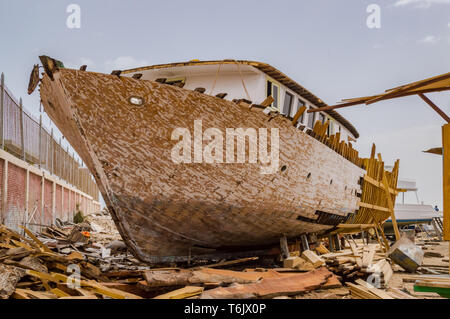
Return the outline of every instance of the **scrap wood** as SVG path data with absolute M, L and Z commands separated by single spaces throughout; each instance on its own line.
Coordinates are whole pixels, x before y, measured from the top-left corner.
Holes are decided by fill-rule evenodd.
M 364 247 L 362 259 L 362 268 L 366 268 L 370 266 L 371 265 L 375 255 L 376 247 L 376 246 L 372 244 Z
M 153 298 L 154 299 L 183 299 L 191 297 L 198 295 L 202 293 L 204 289 L 203 287 L 193 286 L 186 286 L 186 287 L 169 292 L 170 293 L 163 294 Z
M 417 298 L 397 288 L 389 288 L 388 291 L 388 293 L 396 299 L 417 299 Z
M 394 299 L 393 297 L 382 290 L 375 287 L 365 282 L 361 282 L 356 284 L 350 283 L 349 282 L 345 284 L 349 286 L 351 293 L 355 296 L 362 299 Z
M 133 294 L 129 293 L 116 289 L 107 287 L 102 285 L 102 284 L 92 280 L 79 280 L 80 285 L 85 287 L 88 289 L 105 296 L 116 299 L 142 299 L 141 297 Z M 71 282 L 70 281 L 69 277 L 62 274 L 56 273 L 51 273 L 47 274 L 34 271 L 30 270 L 27 270 L 26 273 L 31 276 L 47 281 L 55 283 Z
M 123 278 L 138 277 L 142 277 L 144 273 L 144 271 L 142 270 L 120 270 L 116 271 L 109 271 L 107 272 L 102 274 L 103 276 L 108 277 Z M 172 269 L 179 269 L 177 268 L 169 268 Z
M 340 283 L 335 276 L 324 267 L 306 273 L 290 276 L 278 278 L 267 278 L 255 283 L 247 284 L 236 284 L 225 288 L 221 287 L 205 291 L 200 297 L 202 299 L 226 299 L 249 298 L 268 298 L 278 296 L 283 296 L 299 294 L 303 292 L 309 291 L 321 288 L 332 288 L 341 287 Z
M 363 286 L 369 290 L 369 292 L 377 296 L 382 299 L 394 299 L 393 297 L 383 290 L 378 288 L 377 288 L 368 282 L 361 279 L 357 279 L 354 283 Z
M 149 287 L 179 286 L 183 286 L 193 284 L 199 284 L 207 282 L 218 282 L 222 284 L 239 283 L 249 283 L 257 281 L 263 277 L 273 276 L 281 276 L 273 271 L 268 273 L 268 274 L 260 272 L 241 272 L 221 269 L 205 268 L 198 270 L 161 271 L 144 271 L 144 277 Z
M 415 282 L 415 286 L 431 287 L 446 288 L 450 288 L 450 281 L 435 279 L 434 281 L 426 280 L 418 280 Z
M 11 266 L 4 265 L 0 264 L 0 299 L 6 299 L 13 294 L 20 279 L 25 276 L 25 272 L 23 269 Z
M 57 296 L 51 292 L 45 291 L 47 292 L 35 291 L 34 291 L 30 289 L 23 289 L 17 288 L 14 293 L 13 298 L 18 299 L 57 299 Z
M 322 255 L 324 254 L 328 254 L 331 252 L 321 243 L 320 245 L 315 248 L 315 249 L 318 253 Z
M 325 264 L 324 260 L 315 254 L 313 251 L 309 250 L 306 250 L 302 252 L 302 256 L 300 256 L 312 264 L 316 268 L 320 267 Z
M 402 277 L 403 282 L 415 282 L 419 280 L 422 281 L 426 281 L 431 282 L 435 281 L 446 282 L 450 283 L 450 278 L 447 274 L 446 276 L 440 275 L 432 276 L 434 275 L 406 275 Z
M 31 231 L 26 228 L 22 226 L 20 226 L 31 239 L 45 252 L 51 253 L 52 251 L 37 238 Z
M 303 258 L 299 257 L 296 257 L 292 256 L 283 260 L 283 267 L 286 268 L 295 268 L 299 265 L 306 262 Z
M 209 268 L 220 267 L 238 264 L 241 263 L 249 262 L 250 261 L 255 261 L 259 259 L 259 257 L 246 257 L 248 258 L 243 258 L 234 260 L 219 262 L 220 263 L 211 264 L 203 266 L 199 266 L 193 267 L 190 269 L 194 269 Z

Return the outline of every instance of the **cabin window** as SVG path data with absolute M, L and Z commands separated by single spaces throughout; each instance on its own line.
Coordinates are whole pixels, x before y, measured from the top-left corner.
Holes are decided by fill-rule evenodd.
M 283 114 L 287 116 L 287 117 L 291 117 L 291 112 L 293 101 L 293 95 L 287 92 L 286 92 L 284 100 L 283 109 Z
M 279 97 L 279 86 L 274 83 L 271 81 L 267 81 L 267 97 L 270 96 L 272 96 L 274 100 L 273 104 L 272 102 L 272 107 L 278 108 L 279 104 L 278 105 Z
M 315 118 L 316 112 L 311 112 L 313 113 L 309 113 L 308 120 L 308 127 L 312 129 L 313 129 L 315 121 Z
M 327 128 L 327 134 L 328 138 L 332 133 L 333 135 L 333 122 L 330 118 L 329 123 L 329 124 Z
M 325 120 L 325 116 L 321 113 L 319 113 L 319 117 L 318 119 L 322 125 L 323 123 L 324 125 Z
M 302 100 L 298 99 L 297 112 L 302 106 L 306 105 L 305 104 Z M 303 124 L 304 123 L 304 119 L 306 111 L 302 114 L 302 115 L 299 120 L 299 123 Z

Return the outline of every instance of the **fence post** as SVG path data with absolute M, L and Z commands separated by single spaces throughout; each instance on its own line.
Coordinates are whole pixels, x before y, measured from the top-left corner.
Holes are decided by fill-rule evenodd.
M 54 145 L 53 132 L 53 128 L 51 128 L 51 134 L 50 145 L 51 165 L 51 173 L 53 176 L 54 172 Z
M 4 73 L 1 73 L 1 80 L 0 103 L 0 114 L 1 112 L 0 121 L 0 125 L 1 143 L 1 149 L 4 149 L 4 85 L 5 87 L 4 78 Z
M 41 168 L 42 158 L 42 114 L 40 114 L 39 125 L 39 168 Z
M 19 101 L 20 117 L 20 128 L 21 144 L 22 158 L 25 162 L 25 154 L 24 135 L 24 128 L 23 109 L 23 104 L 22 99 L 21 97 Z
M 59 165 L 58 163 L 59 169 L 59 176 L 61 180 L 63 177 L 63 162 L 64 164 L 63 156 L 63 152 L 62 141 L 61 136 L 59 140 L 59 145 L 58 152 L 59 154 L 58 159 Z
M 2 193 L 2 213 L 3 213 L 2 217 L 1 222 L 4 223 L 7 215 L 7 203 L 8 195 L 7 197 L 8 189 L 8 165 L 9 161 L 6 159 L 4 160 L 3 173 L 3 183 L 2 188 L 3 186 Z
M 28 227 L 27 222 L 28 224 L 29 212 L 29 175 L 30 173 L 28 167 L 26 170 L 26 174 L 25 191 L 25 224 L 22 226 L 27 227 Z

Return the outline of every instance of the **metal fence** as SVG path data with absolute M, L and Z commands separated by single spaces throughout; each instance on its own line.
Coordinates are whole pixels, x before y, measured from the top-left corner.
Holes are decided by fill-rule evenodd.
M 37 120 L 23 109 L 22 100 L 16 101 L 16 100 L 5 85 L 4 74 L 1 74 L 0 101 L 0 147 L 8 152 L 57 176 L 89 195 L 95 200 L 99 201 L 99 190 L 93 178 L 88 169 L 75 159 L 73 155 L 69 153 L 68 146 L 65 150 L 62 145 L 61 140 L 57 141 L 53 135 L 53 130 L 49 130 L 42 125 L 42 114 L 39 120 Z

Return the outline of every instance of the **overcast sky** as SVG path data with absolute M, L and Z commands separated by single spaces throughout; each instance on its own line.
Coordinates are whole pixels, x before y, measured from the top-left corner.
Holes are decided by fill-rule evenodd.
M 379 93 L 393 87 L 450 71 L 450 0 L 432 0 L 338 1 L 332 0 L 296 1 L 228 0 L 224 1 L 204 0 L 139 1 L 97 0 L 82 1 L 42 0 L 36 1 L 0 0 L 0 71 L 5 72 L 7 85 L 17 97 L 22 96 L 26 108 L 35 115 L 39 115 L 39 98 L 36 91 L 31 97 L 25 94 L 32 65 L 38 62 L 38 56 L 44 54 L 60 59 L 66 66 L 77 67 L 87 63 L 88 69 L 108 73 L 112 70 L 146 65 L 197 59 L 247 59 L 270 63 L 297 81 L 329 104 L 333 104 L 342 99 Z M 338 110 L 357 127 L 361 136 L 356 147 L 367 157 L 373 141 L 388 164 L 400 157 L 400 175 L 417 181 L 421 201 L 442 207 L 442 161 L 440 156 L 422 153 L 422 150 L 441 145 L 441 126 L 445 122 L 418 97 L 409 97 L 365 106 L 359 106 Z M 67 6 L 74 3 L 81 7 L 81 28 L 67 28 Z M 370 14 L 366 10 L 371 3 L 380 6 L 381 28 L 367 28 L 366 19 Z M 428 94 L 430 98 L 446 112 L 450 114 L 450 92 Z M 415 202 L 415 195 L 406 196 L 406 201 Z

